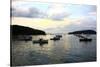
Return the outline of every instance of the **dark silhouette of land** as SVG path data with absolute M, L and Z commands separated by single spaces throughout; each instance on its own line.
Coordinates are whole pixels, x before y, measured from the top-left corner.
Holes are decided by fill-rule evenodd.
M 23 26 L 17 25 L 11 25 L 11 29 L 10 27 L 11 31 L 11 34 L 14 35 L 44 35 L 47 34 L 43 31 L 31 28 Z
M 96 34 L 96 31 L 92 30 L 82 30 L 78 31 L 70 32 L 67 34 Z

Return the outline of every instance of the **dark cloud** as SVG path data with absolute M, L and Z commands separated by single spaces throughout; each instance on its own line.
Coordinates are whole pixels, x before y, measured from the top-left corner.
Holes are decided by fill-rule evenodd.
M 11 16 L 14 17 L 22 17 L 35 18 L 42 18 L 46 17 L 46 14 L 38 9 L 36 8 L 29 8 L 26 10 L 14 8 L 11 8 Z
M 66 17 L 70 15 L 67 13 L 63 13 L 55 14 L 49 17 L 47 16 L 49 15 L 45 12 L 38 10 L 40 9 L 35 8 L 31 7 L 33 8 L 29 8 L 26 10 L 15 8 L 11 8 L 11 16 L 14 17 L 21 17 L 34 18 L 47 18 L 54 20 L 62 20 Z
M 29 12 L 28 12 L 14 8 L 10 8 L 12 9 L 11 12 L 12 16 L 15 17 L 30 17 L 30 16 Z

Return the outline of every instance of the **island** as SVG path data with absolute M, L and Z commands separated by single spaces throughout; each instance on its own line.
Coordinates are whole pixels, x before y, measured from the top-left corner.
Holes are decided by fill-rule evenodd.
M 17 25 L 11 25 L 10 28 L 11 26 L 10 30 L 12 31 L 10 31 L 12 35 L 46 35 L 46 33 L 44 31 L 35 29 L 28 27 Z
M 67 34 L 96 34 L 96 31 L 92 30 L 82 30 L 78 31 L 70 32 Z
M 70 32 L 67 34 L 72 34 L 78 37 L 79 37 L 79 41 L 84 42 L 91 42 L 92 40 L 92 38 L 89 38 L 86 36 L 83 35 L 91 35 L 96 34 L 96 31 L 92 30 L 81 30 L 79 31 Z

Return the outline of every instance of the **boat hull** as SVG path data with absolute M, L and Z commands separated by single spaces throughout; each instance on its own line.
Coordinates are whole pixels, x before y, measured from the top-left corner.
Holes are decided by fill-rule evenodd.
M 48 43 L 48 40 L 41 40 L 43 41 L 35 40 L 37 41 L 33 41 L 33 43 L 40 43 L 41 44 Z
M 80 41 L 92 41 L 92 39 L 80 39 Z

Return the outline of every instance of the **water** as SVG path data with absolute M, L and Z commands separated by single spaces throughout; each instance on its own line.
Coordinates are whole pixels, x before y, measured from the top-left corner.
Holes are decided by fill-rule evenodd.
M 32 40 L 32 41 L 27 41 L 26 43 L 26 41 L 12 40 L 12 44 L 11 48 L 12 52 L 11 51 L 12 55 L 11 53 L 12 63 L 12 65 L 17 66 L 31 65 L 35 65 L 50 64 L 66 63 L 80 62 L 83 62 L 96 61 L 96 35 L 92 35 L 90 36 L 93 40 L 90 42 L 80 42 L 78 37 L 77 37 L 73 35 L 63 35 L 61 39 L 57 41 L 50 40 L 50 38 L 54 37 L 54 35 L 47 35 L 45 36 L 41 35 L 39 36 L 32 36 Z M 48 40 L 48 44 L 35 44 L 32 42 L 33 41 L 35 40 L 39 40 L 37 39 L 42 38 Z

